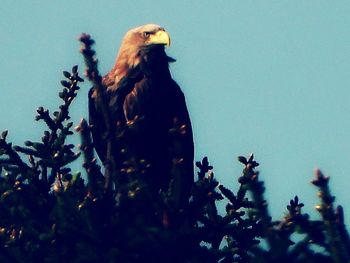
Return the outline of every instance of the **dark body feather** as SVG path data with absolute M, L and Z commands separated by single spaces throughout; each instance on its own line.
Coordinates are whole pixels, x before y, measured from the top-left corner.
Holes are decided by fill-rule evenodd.
M 115 89 L 107 87 L 115 84 L 108 74 L 104 79 L 104 83 L 107 88 L 106 93 L 109 101 L 109 110 L 114 123 L 120 122 L 131 121 L 140 116 L 141 118 L 137 132 L 132 133 L 128 146 L 137 159 L 145 159 L 150 165 L 147 175 L 150 184 L 155 191 L 168 190 L 169 183 L 173 178 L 174 192 L 178 196 L 176 202 L 183 204 L 187 202 L 193 181 L 193 166 L 194 150 L 192 130 L 191 124 L 183 93 L 178 85 L 171 77 L 169 69 L 169 62 L 174 61 L 166 55 L 163 45 L 149 45 L 139 50 L 140 63 L 135 67 L 129 70 L 124 78 L 120 80 Z M 106 141 L 102 135 L 106 132 L 103 123 L 103 119 L 95 103 L 92 89 L 89 94 L 89 111 L 90 123 L 93 127 L 92 132 L 95 147 L 100 158 L 104 163 L 106 154 Z M 169 131 L 174 127 L 174 121 L 178 126 L 185 125 L 185 133 L 174 141 L 174 136 L 171 136 Z M 174 173 L 172 170 L 174 158 L 182 159 L 180 173 Z

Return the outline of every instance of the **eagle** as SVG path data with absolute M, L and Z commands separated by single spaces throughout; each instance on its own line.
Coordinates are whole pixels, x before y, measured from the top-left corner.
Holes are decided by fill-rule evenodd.
M 176 61 L 166 54 L 165 47 L 170 46 L 170 37 L 163 27 L 155 24 L 147 24 L 128 31 L 122 41 L 114 66 L 107 75 L 102 78 L 102 82 L 108 102 L 108 110 L 111 117 L 111 125 L 116 125 L 122 123 L 129 123 L 139 119 L 139 126 L 136 132 L 132 133 L 128 141 L 129 147 L 138 160 L 144 160 L 150 165 L 146 177 L 150 188 L 159 193 L 168 191 L 170 186 L 174 196 L 174 202 L 180 208 L 187 205 L 194 178 L 194 146 L 192 128 L 184 94 L 179 86 L 172 78 L 169 68 L 169 63 Z M 89 121 L 92 128 L 93 143 L 97 153 L 102 162 L 106 162 L 106 139 L 104 135 L 106 128 L 103 122 L 103 117 L 96 101 L 96 92 L 93 87 L 89 93 Z M 180 135 L 175 141 L 171 131 L 177 127 Z M 182 168 L 174 172 L 174 163 Z M 114 157 L 117 161 L 120 156 L 116 153 Z

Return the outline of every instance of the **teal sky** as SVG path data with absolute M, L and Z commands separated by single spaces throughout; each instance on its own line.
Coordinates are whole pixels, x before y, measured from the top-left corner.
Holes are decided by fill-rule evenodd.
M 39 140 L 44 126 L 34 121 L 36 107 L 43 105 L 54 111 L 60 102 L 57 95 L 60 89 L 61 72 L 76 64 L 84 68 L 77 38 L 81 32 L 88 32 L 97 41 L 96 49 L 100 64 L 100 71 L 104 74 L 112 67 L 122 36 L 130 28 L 150 22 L 162 25 L 170 33 L 172 44 L 167 53 L 178 61 L 170 66 L 173 76 L 185 93 L 194 128 L 197 161 L 207 154 L 218 179 L 235 190 L 242 167 L 236 160 L 237 155 L 246 155 L 253 152 L 260 163 L 261 176 L 267 187 L 266 197 L 270 203 L 272 215 L 276 219 L 281 217 L 289 200 L 297 194 L 306 205 L 305 211 L 313 214 L 313 206 L 317 203 L 316 190 L 309 182 L 313 176 L 313 169 L 318 166 L 327 175 L 331 175 L 331 184 L 337 203 L 344 205 L 347 219 L 350 223 L 349 187 L 350 141 L 350 1 L 230 1 L 147 1 L 143 0 L 113 1 L 69 0 L 51 1 L 1 0 L 0 11 L 0 130 L 9 129 L 9 139 L 16 144 L 22 144 L 25 139 Z M 81 117 L 87 117 L 87 94 L 90 84 L 85 82 L 72 108 L 72 119 L 77 123 Z

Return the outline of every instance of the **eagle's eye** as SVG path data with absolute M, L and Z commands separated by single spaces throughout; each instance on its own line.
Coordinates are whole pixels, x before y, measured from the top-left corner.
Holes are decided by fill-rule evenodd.
M 146 39 L 147 38 L 149 37 L 151 33 L 149 32 L 144 32 L 143 35 Z

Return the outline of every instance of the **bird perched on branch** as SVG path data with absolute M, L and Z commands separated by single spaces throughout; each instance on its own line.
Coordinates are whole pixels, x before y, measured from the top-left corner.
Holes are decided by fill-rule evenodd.
M 189 197 L 194 175 L 193 166 L 194 150 L 192 130 L 184 95 L 177 83 L 172 79 L 169 69 L 169 62 L 176 61 L 165 54 L 165 47 L 170 45 L 170 37 L 163 27 L 153 24 L 147 24 L 128 31 L 123 39 L 115 64 L 111 71 L 102 79 L 108 103 L 108 109 L 113 125 L 131 122 L 141 117 L 139 129 L 132 135 L 128 145 L 137 159 L 142 159 L 151 165 L 147 173 L 148 182 L 155 191 L 167 191 L 171 182 L 174 198 L 179 207 L 185 206 Z M 99 108 L 96 102 L 96 94 L 93 87 L 89 94 L 89 114 L 95 148 L 103 163 L 106 158 L 106 140 L 104 136 L 106 128 Z M 171 131 L 177 130 L 178 136 L 172 136 Z M 180 167 L 180 169 L 174 169 L 174 163 Z M 114 158 L 118 159 L 118 153 L 116 153 Z

